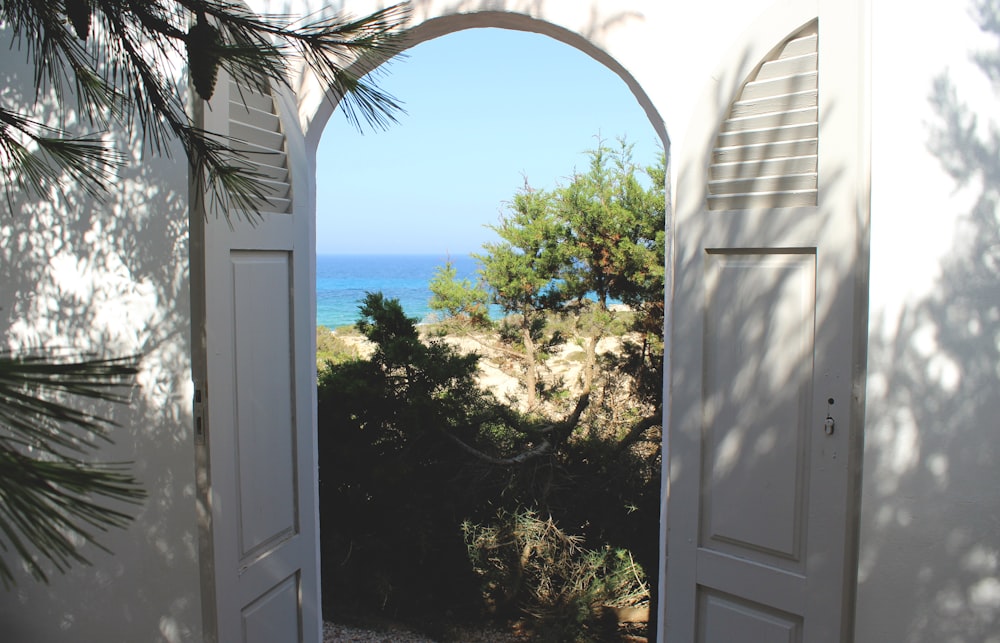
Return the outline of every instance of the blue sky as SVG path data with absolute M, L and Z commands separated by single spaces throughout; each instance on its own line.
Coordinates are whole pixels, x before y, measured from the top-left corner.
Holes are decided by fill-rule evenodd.
M 406 112 L 390 130 L 359 133 L 337 112 L 328 123 L 317 154 L 317 253 L 322 254 L 464 254 L 480 250 L 482 242 L 495 238 L 485 225 L 495 223 L 503 205 L 523 184 L 525 175 L 533 187 L 550 189 L 587 165 L 586 151 L 595 145 L 597 133 L 611 142 L 623 135 L 635 144 L 634 157 L 642 166 L 654 162 L 659 146 L 654 129 L 622 80 L 602 65 L 570 46 L 537 34 L 491 29 L 476 29 L 455 33 L 421 44 L 407 51 L 407 57 L 392 62 L 379 80 L 380 86 L 404 102 Z

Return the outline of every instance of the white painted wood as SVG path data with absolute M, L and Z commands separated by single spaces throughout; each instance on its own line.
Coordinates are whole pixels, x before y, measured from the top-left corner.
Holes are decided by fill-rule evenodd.
M 211 211 L 192 220 L 193 258 L 204 286 L 196 330 L 201 336 L 199 420 L 202 424 L 203 447 L 200 491 L 205 506 L 202 569 L 210 568 L 203 581 L 206 639 L 223 643 L 319 642 L 320 638 L 317 477 L 315 427 L 314 314 L 309 293 L 313 291 L 313 221 L 308 209 L 289 198 L 297 173 L 285 165 L 287 158 L 306 158 L 294 119 L 284 121 L 285 129 L 276 128 L 276 107 L 270 98 L 243 93 L 256 116 L 248 119 L 231 82 L 219 81 L 210 109 L 203 110 L 205 129 L 246 139 L 275 177 L 273 188 L 283 197 L 269 199 L 258 223 L 251 225 L 236 212 Z M 241 109 L 224 108 L 231 101 Z M 258 131 L 254 122 L 268 126 Z
M 214 100 L 228 107 L 228 133 L 235 141 L 233 147 L 245 157 L 240 163 L 262 178 L 257 182 L 265 198 L 256 200 L 256 211 L 272 213 L 287 213 L 291 205 L 288 166 L 288 155 L 285 146 L 285 135 L 272 97 L 260 94 L 251 88 L 241 88 L 231 80 L 227 84 L 229 100 L 223 103 L 218 97 Z
M 713 210 L 733 210 L 764 207 L 792 207 L 816 205 L 817 186 L 815 180 L 818 149 L 818 36 L 813 22 L 797 35 L 779 43 L 742 85 L 717 136 L 709 170 L 708 207 Z M 761 163 L 771 163 L 768 169 L 761 168 Z
M 752 154 L 712 167 L 728 185 L 711 193 L 703 171 L 724 153 L 717 148 L 721 129 L 733 129 L 730 106 L 720 88 L 731 88 L 730 101 L 740 96 L 742 83 L 781 42 L 816 15 L 801 7 L 798 14 L 778 8 L 766 16 L 728 59 L 733 66 L 720 73 L 681 155 L 675 215 L 668 445 L 667 554 L 664 606 L 665 640 L 716 643 L 820 642 L 849 640 L 853 593 L 856 449 L 861 427 L 856 376 L 863 368 L 857 345 L 865 340 L 855 293 L 863 267 L 855 169 L 863 152 L 849 143 L 859 140 L 858 104 L 831 106 L 861 92 L 848 70 L 859 54 L 849 53 L 845 64 L 824 66 L 809 100 L 819 111 L 818 136 L 812 139 L 805 159 Z M 819 23 L 819 61 L 834 58 L 828 44 L 846 36 L 853 12 L 844 20 Z M 801 113 L 803 94 L 791 93 L 766 99 L 785 113 Z M 749 126 L 750 146 L 767 146 L 768 127 Z M 778 120 L 770 148 L 781 150 L 783 121 Z M 817 41 L 815 35 L 793 45 L 806 53 Z M 785 176 L 788 163 L 798 163 L 803 178 Z M 828 415 L 836 425 L 828 435 L 824 423 Z

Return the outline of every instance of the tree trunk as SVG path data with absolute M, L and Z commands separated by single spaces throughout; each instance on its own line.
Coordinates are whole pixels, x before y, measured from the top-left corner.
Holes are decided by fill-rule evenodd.
M 527 396 L 526 401 L 528 409 L 533 409 L 537 402 L 537 385 L 538 379 L 537 350 L 531 334 L 530 322 L 527 315 L 522 315 L 522 340 L 524 347 L 525 366 L 526 372 L 525 383 L 527 390 Z
M 585 357 L 585 362 L 583 370 L 583 392 L 589 394 L 592 390 L 596 372 L 596 352 L 598 343 L 600 339 L 600 335 L 595 335 L 588 338 L 585 347 L 586 354 Z

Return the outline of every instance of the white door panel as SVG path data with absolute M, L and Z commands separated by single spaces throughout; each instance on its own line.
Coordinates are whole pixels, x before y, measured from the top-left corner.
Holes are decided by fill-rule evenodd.
M 702 546 L 763 559 L 787 569 L 800 567 L 804 528 L 803 501 L 808 485 L 808 468 L 804 465 L 812 432 L 800 429 L 808 424 L 811 401 L 815 255 L 810 252 L 725 252 L 706 253 L 705 407 L 702 527 Z

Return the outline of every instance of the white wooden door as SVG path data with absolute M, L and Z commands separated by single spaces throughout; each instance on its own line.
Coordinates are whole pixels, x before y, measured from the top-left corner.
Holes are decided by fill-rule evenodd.
M 305 205 L 309 197 L 295 198 L 308 178 L 297 163 L 305 157 L 295 119 L 278 117 L 281 110 L 272 96 L 257 94 L 221 78 L 211 103 L 201 107 L 205 129 L 246 140 L 249 157 L 266 176 L 272 199 L 261 203 L 260 222 L 250 225 L 239 213 L 214 211 L 192 214 L 192 288 L 195 295 L 196 387 L 196 432 L 200 443 L 199 486 L 203 507 L 202 560 L 205 639 L 222 643 L 287 643 L 320 641 L 320 615 L 317 482 L 315 424 L 314 308 L 313 220 Z
M 864 366 L 855 347 L 863 341 L 862 306 L 856 296 L 862 271 L 856 174 L 858 162 L 857 78 L 850 80 L 823 41 L 837 42 L 837 22 L 784 20 L 771 20 L 755 58 L 742 51 L 739 75 L 722 76 L 713 100 L 722 103 L 720 115 L 702 141 L 705 152 L 682 167 L 674 240 L 674 285 L 670 377 L 671 413 L 668 442 L 669 467 L 664 637 L 668 641 L 710 643 L 815 643 L 847 640 L 851 618 L 856 444 L 861 416 L 856 376 Z M 681 193 L 698 182 L 706 187 Z M 835 54 L 857 61 L 851 52 Z

